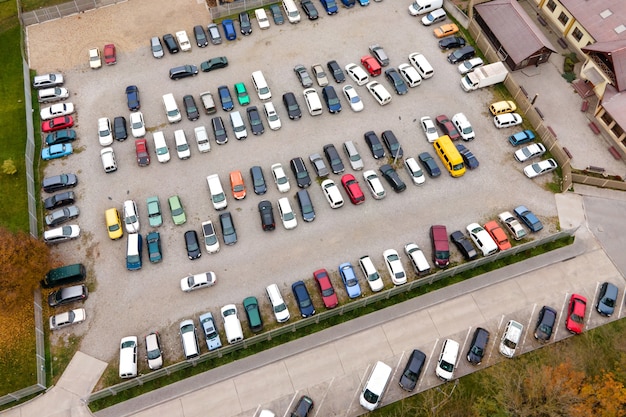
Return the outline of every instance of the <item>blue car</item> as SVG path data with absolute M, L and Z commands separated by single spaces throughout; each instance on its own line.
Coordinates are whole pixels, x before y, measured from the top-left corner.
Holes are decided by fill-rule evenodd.
M 127 104 L 130 111 L 136 111 L 140 109 L 140 103 L 139 96 L 138 87 L 134 85 L 126 87 Z
M 303 281 L 298 281 L 292 284 L 292 291 L 294 295 L 300 311 L 303 318 L 309 317 L 315 314 L 315 310 L 310 296 Z
M 322 93 L 325 102 L 330 113 L 339 113 L 342 108 L 341 104 L 335 90 L 333 86 L 327 86 L 323 88 Z
M 222 20 L 222 24 L 225 35 L 227 39 L 231 41 L 236 39 L 236 32 L 233 21 L 231 19 L 227 19 L 223 21 Z
M 223 85 L 218 87 L 218 92 L 222 107 L 224 111 L 229 111 L 233 110 L 234 106 L 233 100 L 229 90 L 227 86 Z
M 529 130 L 525 130 L 517 133 L 508 137 L 508 139 L 511 144 L 511 145 L 516 146 L 533 141 L 535 138 L 535 136 L 533 132 Z
M 341 0 L 343 5 L 347 8 L 351 8 L 352 7 L 356 4 L 356 0 Z
M 49 160 L 63 157 L 69 155 L 73 153 L 73 149 L 71 143 L 65 143 L 63 144 L 56 144 L 42 149 L 41 154 L 43 160 Z
M 352 265 L 348 262 L 339 265 L 339 272 L 349 297 L 350 298 L 355 298 L 361 296 L 361 291 L 359 283 Z
M 336 14 L 338 12 L 338 8 L 336 3 L 335 0 L 320 0 L 328 15 Z
M 47 135 L 45 141 L 47 146 L 58 144 L 71 142 L 75 140 L 77 136 L 75 130 L 71 129 L 65 129 L 59 131 L 53 132 Z
M 368 6 L 370 2 L 368 1 L 370 0 L 358 0 L 359 4 L 362 6 Z
M 146 237 L 146 239 L 148 250 L 150 262 L 155 263 L 159 263 L 162 259 L 161 247 L 160 240 L 160 236 L 159 232 L 150 232 Z
M 527 208 L 522 205 L 515 208 L 514 211 L 517 217 L 533 232 L 537 232 L 543 229 L 543 225 L 541 221 Z

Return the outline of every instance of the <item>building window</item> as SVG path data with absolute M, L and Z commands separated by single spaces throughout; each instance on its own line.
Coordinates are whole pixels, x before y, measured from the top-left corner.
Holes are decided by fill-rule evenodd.
M 569 17 L 563 12 L 562 11 L 558 18 L 559 21 L 564 25 L 566 25 L 569 19 Z
M 556 4 L 554 0 L 549 0 L 547 4 L 547 8 L 552 12 L 554 12 L 555 8 L 556 8 Z
M 579 29 L 577 26 L 572 33 L 572 35 L 579 43 L 582 38 L 583 34 Z

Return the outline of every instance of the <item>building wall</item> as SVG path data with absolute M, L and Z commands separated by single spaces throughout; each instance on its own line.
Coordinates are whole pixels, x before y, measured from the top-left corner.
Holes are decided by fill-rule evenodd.
M 536 3 L 538 7 L 551 24 L 550 26 L 558 30 L 562 37 L 566 38 L 569 44 L 577 50 L 578 55 L 584 56 L 581 48 L 595 42 L 593 38 L 585 29 L 558 0 L 529 0 Z

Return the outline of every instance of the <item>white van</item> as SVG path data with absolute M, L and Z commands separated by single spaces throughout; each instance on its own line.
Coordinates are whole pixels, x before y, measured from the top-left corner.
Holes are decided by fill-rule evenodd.
M 190 150 L 184 131 L 181 129 L 174 131 L 176 149 L 179 159 L 189 159 L 191 154 Z
M 431 267 L 426 258 L 422 250 L 414 243 L 409 243 L 405 245 L 405 252 L 408 256 L 414 268 L 415 272 L 419 275 L 424 275 L 430 273 Z
M 272 98 L 271 92 L 265 79 L 261 71 L 256 71 L 252 73 L 252 81 L 258 95 L 261 100 L 268 100 Z
M 205 126 L 199 126 L 194 129 L 194 133 L 196 140 L 199 152 L 203 153 L 210 152 L 211 148 L 208 135 Z
M 266 287 L 266 292 L 276 318 L 277 322 L 281 323 L 290 320 L 290 314 L 287 306 L 278 288 L 277 284 L 272 284 Z
M 221 308 L 221 313 L 224 324 L 225 333 L 229 344 L 237 343 L 243 341 L 243 333 L 240 321 L 237 315 L 237 309 L 234 304 L 230 304 L 225 306 Z
M 188 319 L 181 322 L 179 327 L 180 333 L 185 359 L 191 359 L 195 357 L 199 356 L 200 352 L 199 347 L 197 341 L 196 333 L 196 329 L 194 325 L 193 320 Z
M 126 261 L 127 269 L 130 271 L 138 270 L 142 268 L 142 238 L 141 234 L 137 233 L 128 233 L 127 238 L 127 250 Z
M 234 111 L 230 113 L 230 119 L 236 138 L 240 140 L 247 138 L 247 132 L 246 127 L 239 111 Z
M 103 166 L 105 173 L 109 173 L 113 172 L 117 170 L 117 165 L 115 155 L 112 147 L 107 147 L 102 149 L 101 150 L 101 158 Z
M 432 11 L 422 18 L 422 24 L 425 26 L 429 26 L 438 22 L 440 22 L 446 19 L 446 13 L 444 9 L 443 8 L 439 8 Z
M 42 103 L 63 100 L 69 97 L 69 91 L 65 88 L 60 87 L 51 88 L 43 89 L 38 91 L 38 101 Z
M 299 22 L 300 22 L 301 17 L 299 12 L 293 0 L 283 0 L 282 5 L 288 19 L 290 23 L 295 24 Z
M 153 137 L 156 155 L 159 162 L 164 163 L 169 161 L 170 157 L 169 150 L 167 146 L 163 132 L 159 131 L 153 133 Z
M 221 210 L 227 208 L 227 203 L 226 196 L 221 185 L 218 174 L 213 174 L 206 177 L 209 188 L 213 205 L 216 210 Z
M 170 94 L 164 94 L 162 98 L 169 124 L 170 123 L 176 123 L 182 120 L 181 114 L 179 110 L 175 100 L 173 94 L 169 93 Z
M 443 0 L 415 0 L 409 7 L 409 13 L 414 16 L 424 14 L 443 7 Z
M 321 101 L 317 92 L 314 88 L 308 88 L 303 91 L 303 93 L 308 110 L 311 115 L 314 116 L 322 114 L 322 106 Z
M 136 336 L 129 336 L 121 339 L 120 348 L 119 373 L 119 377 L 124 379 L 138 376 L 137 375 L 137 352 L 138 340 Z
M 383 106 L 387 104 L 391 101 L 391 96 L 387 89 L 381 84 L 377 81 L 372 81 L 365 86 L 371 94 L 380 105 Z
M 378 361 L 375 365 L 363 389 L 359 399 L 361 406 L 368 410 L 372 411 L 379 406 L 386 388 L 392 372 L 392 368 L 383 362 Z
M 414 67 L 415 67 L 423 79 L 429 78 L 434 75 L 434 71 L 432 67 L 426 58 L 422 54 L 418 53 L 413 53 L 409 55 L 409 60 Z

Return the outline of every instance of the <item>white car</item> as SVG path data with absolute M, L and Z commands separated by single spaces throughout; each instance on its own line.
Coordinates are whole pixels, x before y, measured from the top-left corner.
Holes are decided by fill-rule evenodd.
M 321 183 L 321 187 L 327 200 L 332 208 L 334 209 L 342 207 L 344 203 L 343 197 L 342 197 L 338 187 L 336 185 L 333 180 L 327 179 Z
M 494 124 L 497 128 L 506 128 L 515 126 L 520 125 L 523 121 L 521 116 L 517 113 L 507 113 L 498 115 L 493 118 Z
M 266 29 L 270 27 L 270 23 L 266 13 L 264 9 L 262 8 L 257 8 L 259 9 L 255 9 L 255 16 L 260 29 Z
M 482 66 L 484 63 L 482 59 L 480 58 L 473 58 L 463 62 L 458 66 L 458 70 L 461 75 L 464 75 L 472 71 L 476 68 Z
M 211 148 L 208 135 L 205 126 L 199 126 L 194 129 L 194 134 L 199 152 L 203 153 L 210 152 Z
M 178 42 L 180 47 L 180 50 L 185 52 L 191 50 L 191 45 L 188 37 L 186 31 L 182 30 L 184 31 L 179 31 L 175 33 Z
M 265 114 L 268 122 L 268 124 L 271 130 L 279 130 L 282 126 L 280 118 L 272 102 L 268 102 L 263 104 Z
M 404 164 L 407 171 L 410 177 L 415 185 L 422 185 L 425 181 L 425 177 L 422 170 L 419 166 L 414 158 L 410 157 L 405 160 Z
M 412 65 L 405 63 L 398 66 L 398 71 L 409 86 L 410 87 L 415 87 L 421 84 L 422 79 L 417 70 Z
M 212 221 L 209 220 L 202 223 L 202 229 L 205 246 L 206 249 L 209 254 L 219 252 L 220 248 L 219 240 L 218 239 Z
M 509 232 L 515 240 L 520 240 L 527 236 L 527 232 L 516 218 L 510 213 L 510 212 L 506 211 L 499 214 L 498 217 L 501 223 L 507 228 Z
M 526 161 L 542 155 L 547 151 L 544 145 L 540 143 L 534 143 L 527 146 L 516 151 L 514 154 L 515 159 L 520 162 L 524 162 Z
M 102 62 L 99 49 L 97 48 L 93 48 L 89 49 L 89 64 L 92 69 L 97 69 L 101 67 L 102 66 Z
M 459 343 L 451 339 L 446 339 L 443 344 L 436 368 L 436 376 L 445 381 L 449 381 L 452 379 L 458 356 L 459 348 Z
M 407 277 L 399 256 L 397 251 L 393 249 L 389 249 L 385 251 L 384 250 L 383 255 L 388 271 L 391 277 L 392 282 L 396 285 L 401 285 L 407 283 Z
M 516 349 L 520 341 L 523 331 L 523 325 L 511 319 L 507 324 L 507 325 L 503 334 L 499 348 L 500 353 L 504 356 L 510 358 L 514 356 Z
M 345 66 L 345 69 L 349 76 L 360 86 L 367 84 L 369 81 L 369 77 L 363 68 L 360 67 L 353 63 L 350 63 Z
M 126 200 L 123 204 L 123 219 L 127 233 L 138 233 L 140 230 L 140 224 L 138 215 L 137 206 L 134 200 Z
M 60 103 L 52 105 L 48 107 L 43 108 L 40 112 L 40 116 L 41 120 L 49 120 L 58 117 L 68 115 L 74 113 L 74 107 L 73 103 L 70 102 L 66 103 Z
M 425 116 L 420 119 L 420 124 L 429 143 L 433 143 L 439 138 L 439 134 L 433 121 L 429 116 Z
M 58 314 L 49 318 L 49 324 L 50 330 L 57 330 L 68 326 L 74 324 L 80 323 L 84 321 L 86 317 L 86 313 L 84 308 L 79 308 L 66 312 Z
M 497 245 L 489 233 L 481 226 L 477 223 L 470 223 L 466 228 L 467 232 L 478 249 L 480 249 L 484 257 L 494 254 L 499 250 Z
M 370 257 L 366 255 L 367 256 L 362 256 L 359 260 L 359 265 L 363 274 L 366 278 L 371 290 L 375 292 L 381 291 L 384 287 L 384 283 L 382 278 L 373 263 Z
M 182 160 L 190 158 L 191 154 L 190 148 L 187 141 L 184 131 L 182 129 L 174 131 L 175 140 L 175 144 L 178 157 Z
M 131 129 L 131 134 L 136 138 L 141 138 L 145 136 L 146 132 L 143 115 L 140 111 L 130 113 L 129 122 Z
M 271 171 L 278 189 L 282 193 L 287 193 L 290 189 L 290 184 L 288 178 L 285 173 L 281 164 L 277 163 L 271 166 Z
M 77 238 L 80 236 L 80 227 L 77 225 L 67 225 L 45 231 L 43 235 L 44 242 L 50 244 L 57 243 Z
M 524 174 L 529 178 L 533 178 L 545 174 L 554 170 L 558 167 L 557 163 L 554 159 L 550 158 L 550 159 L 545 160 L 529 165 L 524 168 Z
M 382 184 L 376 172 L 372 170 L 368 170 L 363 173 L 364 178 L 372 195 L 374 199 L 381 199 L 385 197 L 386 193 Z
M 463 113 L 456 113 L 452 118 L 452 122 L 461 136 L 463 140 L 467 141 L 472 140 L 476 137 L 472 127 L 470 123 L 466 117 Z
M 279 214 L 281 218 L 283 225 L 288 231 L 297 227 L 297 221 L 295 213 L 292 208 L 287 197 L 283 197 L 278 200 L 278 206 Z
M 366 86 L 367 89 L 377 102 L 382 106 L 388 104 L 391 100 L 391 96 L 388 90 L 381 84 L 377 81 L 370 81 Z
M 354 112 L 359 112 L 363 110 L 364 106 L 362 101 L 355 88 L 352 85 L 348 84 L 342 88 L 344 95 L 346 99 L 349 103 L 351 108 Z
M 212 286 L 216 283 L 216 276 L 214 272 L 211 271 L 203 273 L 188 276 L 181 279 L 180 285 L 183 292 L 188 292 L 199 289 Z
M 113 142 L 113 135 L 111 127 L 110 118 L 98 118 L 98 130 L 99 142 L 101 146 L 110 146 Z
M 158 332 L 154 332 L 149 334 L 145 337 L 146 353 L 146 357 L 148 364 L 149 368 L 152 370 L 160 369 L 163 364 L 163 360 L 160 340 Z

